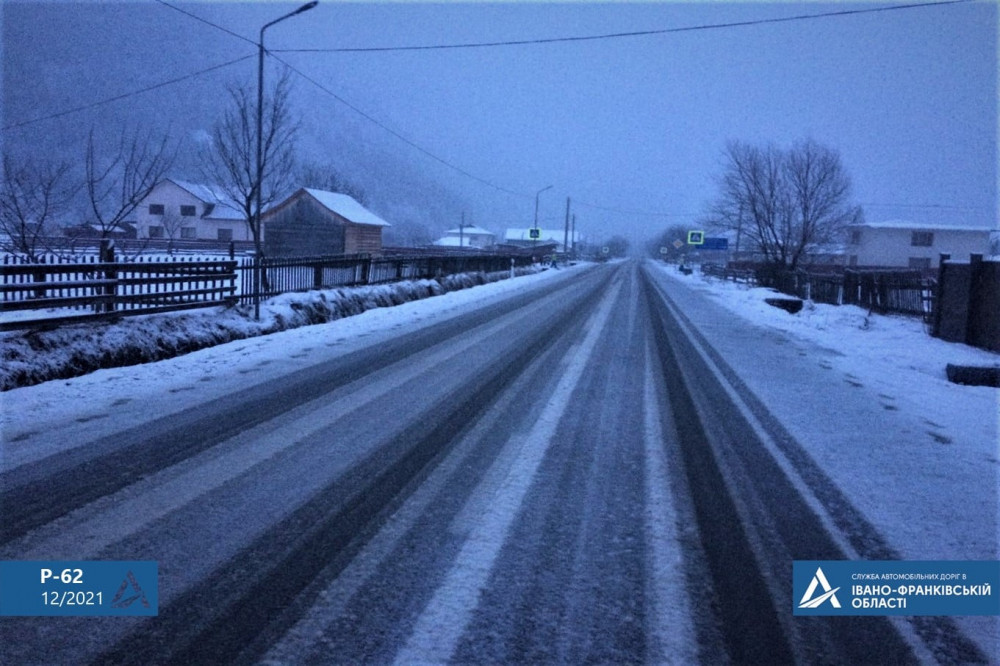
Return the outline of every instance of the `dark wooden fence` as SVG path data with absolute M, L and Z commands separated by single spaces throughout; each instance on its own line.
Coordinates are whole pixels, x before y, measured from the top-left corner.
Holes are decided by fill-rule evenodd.
M 295 258 L 266 258 L 257 262 L 254 257 L 245 257 L 238 269 L 241 274 L 239 296 L 242 302 L 252 302 L 256 295 L 263 299 L 287 292 L 385 283 L 403 280 L 435 278 L 458 273 L 497 272 L 531 264 L 531 257 L 527 255 L 512 256 L 491 254 L 449 254 L 412 256 L 372 257 L 368 255 Z M 260 290 L 256 289 L 255 266 L 260 268 Z
M 782 293 L 817 302 L 838 305 L 856 305 L 878 313 L 897 313 L 922 316 L 929 323 L 933 318 L 935 280 L 924 278 L 920 272 L 894 269 L 864 270 L 845 269 L 842 273 L 824 272 L 790 271 L 769 266 L 760 266 L 754 269 L 702 265 L 703 273 L 725 279 L 772 288 Z
M 965 343 L 1000 353 L 1000 262 L 984 260 L 982 254 L 971 255 L 968 262 L 950 261 L 950 255 L 942 254 L 940 262 L 937 300 L 939 304 L 934 319 L 934 335 L 948 341 Z
M 366 255 L 329 257 L 261 259 L 252 256 L 213 260 L 167 256 L 140 256 L 127 261 L 118 261 L 104 249 L 105 254 L 72 257 L 52 255 L 30 265 L 7 254 L 0 265 L 0 311 L 5 312 L 0 330 L 50 326 L 94 319 L 143 314 L 255 301 L 288 292 L 383 283 L 409 279 L 435 278 L 457 273 L 496 272 L 531 264 L 531 255 L 459 254 L 377 257 Z M 18 311 L 29 316 L 11 316 Z
M 147 257 L 140 261 L 117 262 L 112 253 L 70 260 L 60 258 L 51 263 L 23 263 L 7 255 L 0 266 L 0 307 L 4 312 L 33 311 L 29 317 L 6 317 L 0 324 L 0 331 L 47 325 L 51 326 L 94 319 L 155 313 L 236 303 L 236 260 L 186 260 Z M 56 310 L 55 316 L 46 316 L 37 311 Z

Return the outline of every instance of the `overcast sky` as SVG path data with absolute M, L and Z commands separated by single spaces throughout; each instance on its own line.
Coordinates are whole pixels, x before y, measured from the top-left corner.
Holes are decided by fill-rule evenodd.
M 873 3 L 507 3 L 395 4 L 320 0 L 319 7 L 267 29 L 267 47 L 313 81 L 295 75 L 296 104 L 303 120 L 302 150 L 368 173 L 388 154 L 440 183 L 460 199 L 442 214 L 457 224 L 463 209 L 471 221 L 496 231 L 532 223 L 536 191 L 553 184 L 539 199 L 543 226 L 562 226 L 568 196 L 580 230 L 597 239 L 621 232 L 637 242 L 673 224 L 694 225 L 714 194 L 722 149 L 728 139 L 783 146 L 810 137 L 839 151 L 869 221 L 893 220 L 996 227 L 997 214 L 997 3 L 977 2 L 771 23 L 767 19 L 893 6 Z M 212 123 L 227 81 L 255 81 L 255 57 L 170 86 L 75 113 L 15 127 L 25 121 L 149 86 L 246 55 L 254 56 L 258 29 L 298 4 L 213 2 L 177 4 L 209 24 L 153 1 L 94 4 L 4 3 L 4 138 L 53 150 L 44 140 L 90 124 L 164 123 L 188 141 Z M 479 48 L 372 52 L 284 52 L 288 49 L 330 49 L 532 40 L 699 27 L 704 29 L 615 38 Z M 756 22 L 742 27 L 707 27 L 733 22 Z

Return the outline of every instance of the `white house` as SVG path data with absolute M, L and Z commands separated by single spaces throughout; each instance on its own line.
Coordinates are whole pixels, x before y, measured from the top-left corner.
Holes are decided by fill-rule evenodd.
M 943 253 L 950 254 L 953 259 L 967 259 L 970 254 L 988 254 L 990 250 L 990 228 L 937 225 L 925 225 L 904 221 L 888 221 L 857 224 L 848 226 L 847 264 L 851 266 L 867 266 L 906 267 L 920 269 L 938 267 L 939 255 Z
M 172 179 L 165 179 L 157 184 L 136 209 L 134 221 L 130 221 L 136 226 L 138 238 L 181 240 L 247 241 L 253 239 L 246 219 L 236 203 L 227 197 L 219 188 Z
M 495 244 L 495 234 L 479 227 L 472 225 L 464 225 L 460 228 L 456 228 L 448 230 L 443 237 L 434 242 L 435 246 L 456 247 L 483 248 L 490 247 Z
M 567 238 L 565 229 L 551 229 L 537 228 L 538 234 L 537 238 L 532 238 L 532 228 L 512 228 L 505 231 L 504 241 L 509 244 L 527 247 L 537 244 L 556 244 L 556 252 L 561 253 L 568 251 L 563 245 Z M 579 241 L 579 234 L 571 231 L 568 236 L 571 250 Z

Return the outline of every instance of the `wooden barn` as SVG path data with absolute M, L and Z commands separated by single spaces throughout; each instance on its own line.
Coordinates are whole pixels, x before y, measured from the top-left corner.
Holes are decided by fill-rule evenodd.
M 271 257 L 367 254 L 380 254 L 382 250 L 382 229 L 390 225 L 348 195 L 302 187 L 284 201 L 263 213 L 262 220 L 265 254 Z

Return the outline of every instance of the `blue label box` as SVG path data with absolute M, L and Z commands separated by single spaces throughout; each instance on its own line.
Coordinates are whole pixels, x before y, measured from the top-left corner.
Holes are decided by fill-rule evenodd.
M 0 616 L 154 616 L 158 614 L 158 563 L 153 561 L 0 561 Z
M 793 614 L 797 616 L 834 615 L 857 616 L 908 615 L 1000 615 L 1000 561 L 793 561 Z

